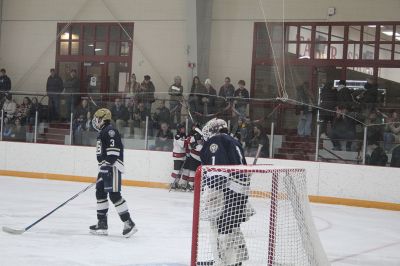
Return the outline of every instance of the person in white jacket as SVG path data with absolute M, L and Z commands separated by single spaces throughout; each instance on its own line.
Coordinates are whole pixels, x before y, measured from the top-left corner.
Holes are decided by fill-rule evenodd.
M 7 94 L 6 97 L 6 99 L 3 105 L 2 110 L 4 113 L 4 123 L 7 124 L 11 123 L 14 121 L 16 114 L 17 108 L 17 104 L 12 100 L 12 96 L 11 94 Z

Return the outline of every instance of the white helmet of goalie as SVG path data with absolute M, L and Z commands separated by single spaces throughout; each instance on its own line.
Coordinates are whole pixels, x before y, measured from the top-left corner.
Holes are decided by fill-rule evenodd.
M 202 132 L 204 140 L 207 140 L 212 137 L 222 132 L 220 131 L 228 128 L 226 121 L 225 121 L 222 119 L 214 118 L 212 119 L 206 123 L 207 124 L 203 127 Z

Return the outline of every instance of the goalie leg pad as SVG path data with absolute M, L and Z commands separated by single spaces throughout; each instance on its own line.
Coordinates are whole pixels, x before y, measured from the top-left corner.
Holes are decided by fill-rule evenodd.
M 218 236 L 217 243 L 218 247 L 219 259 L 223 265 L 231 266 L 229 265 L 237 265 L 249 259 L 248 252 L 246 245 L 245 239 L 240 229 L 235 229 L 232 233 L 226 234 L 219 234 Z

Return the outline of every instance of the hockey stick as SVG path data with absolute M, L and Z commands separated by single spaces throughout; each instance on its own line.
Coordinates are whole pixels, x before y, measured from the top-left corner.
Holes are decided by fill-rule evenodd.
M 258 146 L 257 152 L 255 156 L 253 161 L 253 165 L 257 165 L 256 164 L 261 152 L 261 150 L 263 146 L 264 145 L 260 144 Z
M 26 227 L 23 229 L 16 229 L 5 226 L 2 227 L 2 230 L 5 232 L 12 234 L 22 234 L 27 231 L 34 226 L 49 216 L 57 210 L 65 205 L 89 189 L 94 185 L 97 183 L 91 183 L 91 184 L 73 196 L 48 213 L 30 225 Z

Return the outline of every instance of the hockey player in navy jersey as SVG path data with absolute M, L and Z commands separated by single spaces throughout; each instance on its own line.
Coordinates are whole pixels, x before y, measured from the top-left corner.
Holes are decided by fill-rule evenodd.
M 129 237 L 137 231 L 135 224 L 131 219 L 127 204 L 125 200 L 121 195 L 121 176 L 124 170 L 123 157 L 123 146 L 119 132 L 115 129 L 111 123 L 111 113 L 107 108 L 103 108 L 96 111 L 92 123 L 93 127 L 99 132 L 97 137 L 96 152 L 99 169 L 98 178 L 96 184 L 97 214 L 98 223 L 89 227 L 92 234 L 108 235 L 107 215 L 109 206 L 108 197 L 114 205 L 124 225 L 122 236 Z
M 211 227 L 214 233 L 213 247 L 214 259 L 213 265 L 236 266 L 240 266 L 244 261 L 248 260 L 248 252 L 243 234 L 240 229 L 241 223 L 247 221 L 249 217 L 247 209 L 248 197 L 250 182 L 248 176 L 239 172 L 219 171 L 222 169 L 211 169 L 202 174 L 206 180 L 202 183 L 206 185 L 202 188 L 205 196 L 205 203 L 211 214 L 207 218 L 210 222 Z M 202 131 L 205 141 L 201 153 L 201 161 L 203 165 L 245 165 L 246 161 L 241 144 L 235 139 L 228 134 L 227 124 L 224 120 L 218 119 L 211 119 L 204 127 Z

